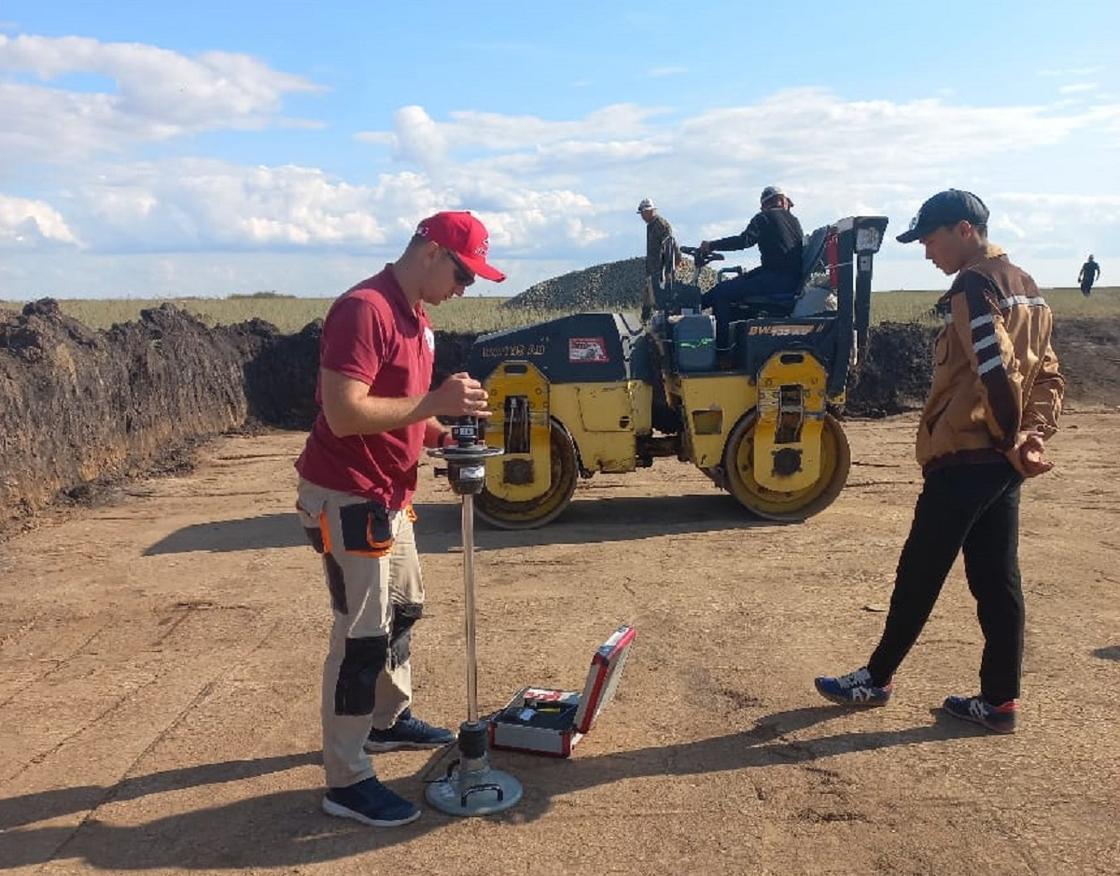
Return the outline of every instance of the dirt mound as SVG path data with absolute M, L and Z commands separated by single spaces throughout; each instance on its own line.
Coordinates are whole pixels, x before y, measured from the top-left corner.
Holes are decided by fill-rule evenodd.
M 308 429 L 316 416 L 315 392 L 322 321 L 316 320 L 297 333 L 283 336 L 271 323 L 256 319 L 238 325 L 210 328 L 189 313 L 169 305 L 142 311 L 140 319 L 98 332 L 63 314 L 54 300 L 46 299 L 26 305 L 21 312 L 0 311 L 0 527 L 56 501 L 90 501 L 118 480 L 151 472 L 181 470 L 189 465 L 189 451 L 199 440 L 258 423 L 296 429 Z M 475 336 L 437 331 L 436 382 L 463 367 Z
M 639 257 L 601 264 L 543 281 L 504 303 L 503 307 L 517 309 L 570 310 L 638 309 L 641 305 L 641 298 L 646 276 L 644 259 Z M 715 284 L 716 274 L 709 267 L 701 271 L 699 285 L 703 291 Z M 695 269 L 689 264 L 678 273 L 681 282 L 694 283 Z
M 849 376 L 846 413 L 856 416 L 886 416 L 921 407 L 929 389 L 932 373 L 932 348 L 939 328 L 909 323 L 884 323 L 871 328 L 868 356 Z M 1120 319 L 1056 318 L 1052 340 L 1066 380 L 1066 401 L 1120 406 Z
M 884 323 L 870 328 L 867 354 L 859 366 L 849 373 L 845 411 L 849 416 L 882 417 L 921 407 L 931 381 L 931 351 L 936 332 L 935 328 L 909 323 Z
M 249 400 L 249 414 L 260 422 L 285 428 L 310 429 L 318 412 L 315 398 L 322 320 L 315 320 L 294 335 L 281 335 L 268 323 L 263 324 L 273 331 L 265 345 L 245 367 L 246 393 Z M 438 385 L 451 374 L 465 369 L 470 348 L 478 334 L 436 331 L 436 353 L 432 385 Z
M 1054 326 L 1053 343 L 1067 382 L 1067 397 L 1076 401 L 1120 406 L 1120 318 L 1099 319 L 1087 318 L 1057 318 Z
M 0 522 L 43 506 L 60 494 L 79 499 L 99 483 L 168 465 L 169 458 L 196 439 L 243 425 L 249 412 L 244 369 L 276 333 L 263 330 L 267 324 L 209 328 L 189 314 L 166 305 L 142 312 L 140 320 L 97 332 L 63 315 L 52 299 L 27 304 L 21 313 L 0 310 Z
M 309 428 L 317 411 L 314 399 L 322 321 L 312 322 L 297 334 L 283 335 L 263 319 L 210 329 L 195 317 L 170 305 L 143 311 L 139 320 L 97 332 L 62 314 L 54 300 L 47 299 L 26 305 L 21 312 L 0 311 L 0 527 L 57 499 L 82 500 L 95 496 L 102 486 L 125 477 L 182 466 L 188 448 L 201 439 L 256 423 L 299 429 Z M 847 413 L 856 416 L 884 416 L 919 407 L 930 385 L 930 352 L 936 328 L 911 324 L 885 324 L 872 328 L 869 354 L 849 379 Z M 1054 341 L 1068 379 L 1069 400 L 1120 405 L 1120 320 L 1067 319 L 1057 321 Z M 464 368 L 475 334 L 438 332 L 434 384 Z M 613 280 L 602 288 L 620 288 Z
M 248 415 L 261 422 L 285 428 L 309 429 L 317 413 L 315 399 L 322 321 L 318 319 L 308 324 L 298 333 L 283 336 L 269 323 L 258 320 L 252 322 L 268 340 L 244 366 L 245 392 L 249 404 Z

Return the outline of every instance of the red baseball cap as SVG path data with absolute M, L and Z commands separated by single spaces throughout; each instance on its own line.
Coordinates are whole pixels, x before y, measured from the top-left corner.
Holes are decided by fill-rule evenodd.
M 489 237 L 485 226 L 469 212 L 444 211 L 422 220 L 417 227 L 416 234 L 440 245 L 455 253 L 467 268 L 479 276 L 492 281 L 502 282 L 506 275 L 487 263 Z

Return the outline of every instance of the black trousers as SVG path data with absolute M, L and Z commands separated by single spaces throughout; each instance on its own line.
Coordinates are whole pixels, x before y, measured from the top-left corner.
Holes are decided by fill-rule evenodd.
M 796 288 L 800 279 L 798 276 L 765 269 L 758 267 L 740 276 L 718 283 L 702 296 L 702 307 L 711 309 L 716 320 L 716 344 L 718 350 L 726 350 L 729 346 L 729 327 L 732 305 L 740 303 L 751 303 L 776 315 L 787 315 L 793 307 Z
M 997 705 L 1019 696 L 1025 616 L 1018 559 L 1018 526 L 1021 477 L 1007 461 L 949 466 L 929 473 L 917 502 L 912 526 L 900 558 L 886 624 L 881 640 L 867 664 L 875 685 L 887 683 L 916 641 L 933 608 L 956 557 L 963 549 L 966 579 L 977 604 L 977 615 L 985 640 L 980 671 L 981 693 L 987 701 Z

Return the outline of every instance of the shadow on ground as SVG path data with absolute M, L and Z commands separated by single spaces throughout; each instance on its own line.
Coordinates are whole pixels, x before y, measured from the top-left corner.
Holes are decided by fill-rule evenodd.
M 252 517 L 189 525 L 170 533 L 143 551 L 144 556 L 198 552 L 220 553 L 253 550 L 307 546 L 308 542 L 295 511 L 288 513 L 273 513 Z
M 729 495 L 707 493 L 679 496 L 605 497 L 575 501 L 560 519 L 540 529 L 521 531 L 502 531 L 480 523 L 474 532 L 477 551 L 524 546 L 626 541 L 658 536 L 724 530 L 740 530 L 784 524 L 753 518 Z M 306 537 L 294 512 L 189 525 L 171 533 L 145 550 L 144 556 L 198 552 L 225 552 L 306 546 Z M 460 544 L 460 505 L 443 503 L 417 505 L 418 520 L 416 526 L 418 549 L 421 554 L 444 553 Z
M 320 788 L 288 790 L 210 808 L 181 813 L 138 825 L 120 827 L 97 821 L 96 810 L 79 826 L 16 827 L 87 810 L 111 802 L 209 784 L 234 781 L 318 762 L 319 752 L 200 766 L 127 780 L 110 788 L 84 787 L 56 790 L 0 801 L 0 867 L 35 866 L 54 860 L 77 860 L 111 872 L 154 868 L 185 870 L 287 867 L 344 859 L 400 844 L 448 826 L 455 820 L 425 807 L 422 819 L 402 829 L 376 830 L 324 816 L 319 811 Z M 840 707 L 820 706 L 775 713 L 759 719 L 751 730 L 703 740 L 567 760 L 558 760 L 500 753 L 494 759 L 523 780 L 526 795 L 517 807 L 492 819 L 511 824 L 532 822 L 546 814 L 555 798 L 590 787 L 641 777 L 690 775 L 801 764 L 844 753 L 901 746 L 943 743 L 984 731 L 938 715 L 933 724 L 894 731 L 843 733 L 793 741 L 782 737 L 848 713 Z M 389 783 L 398 792 L 418 800 L 423 785 L 415 778 Z M 420 775 L 435 773 L 441 755 L 437 753 Z

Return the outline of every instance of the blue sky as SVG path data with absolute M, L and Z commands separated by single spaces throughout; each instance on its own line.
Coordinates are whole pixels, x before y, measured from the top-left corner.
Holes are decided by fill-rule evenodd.
M 1039 2 L 906 4 L 614 3 L 515 4 L 480 1 L 474 4 L 298 3 L 2 3 L 0 10 L 0 298 L 216 295 L 271 289 L 305 295 L 334 295 L 394 257 L 419 219 L 441 208 L 473 209 L 491 230 L 493 260 L 510 274 L 502 288 L 479 282 L 480 294 L 513 294 L 546 276 L 642 252 L 645 231 L 633 209 L 640 197 L 653 197 L 684 243 L 739 232 L 756 208 L 759 189 L 774 182 L 790 191 L 805 230 L 854 213 L 883 213 L 898 234 L 927 195 L 948 186 L 971 188 L 992 208 L 991 235 L 1044 285 L 1072 285 L 1086 253 L 1095 252 L 1107 280 L 1120 258 L 1120 2 Z M 877 288 L 940 288 L 945 282 L 918 251 L 890 241 L 877 261 Z

